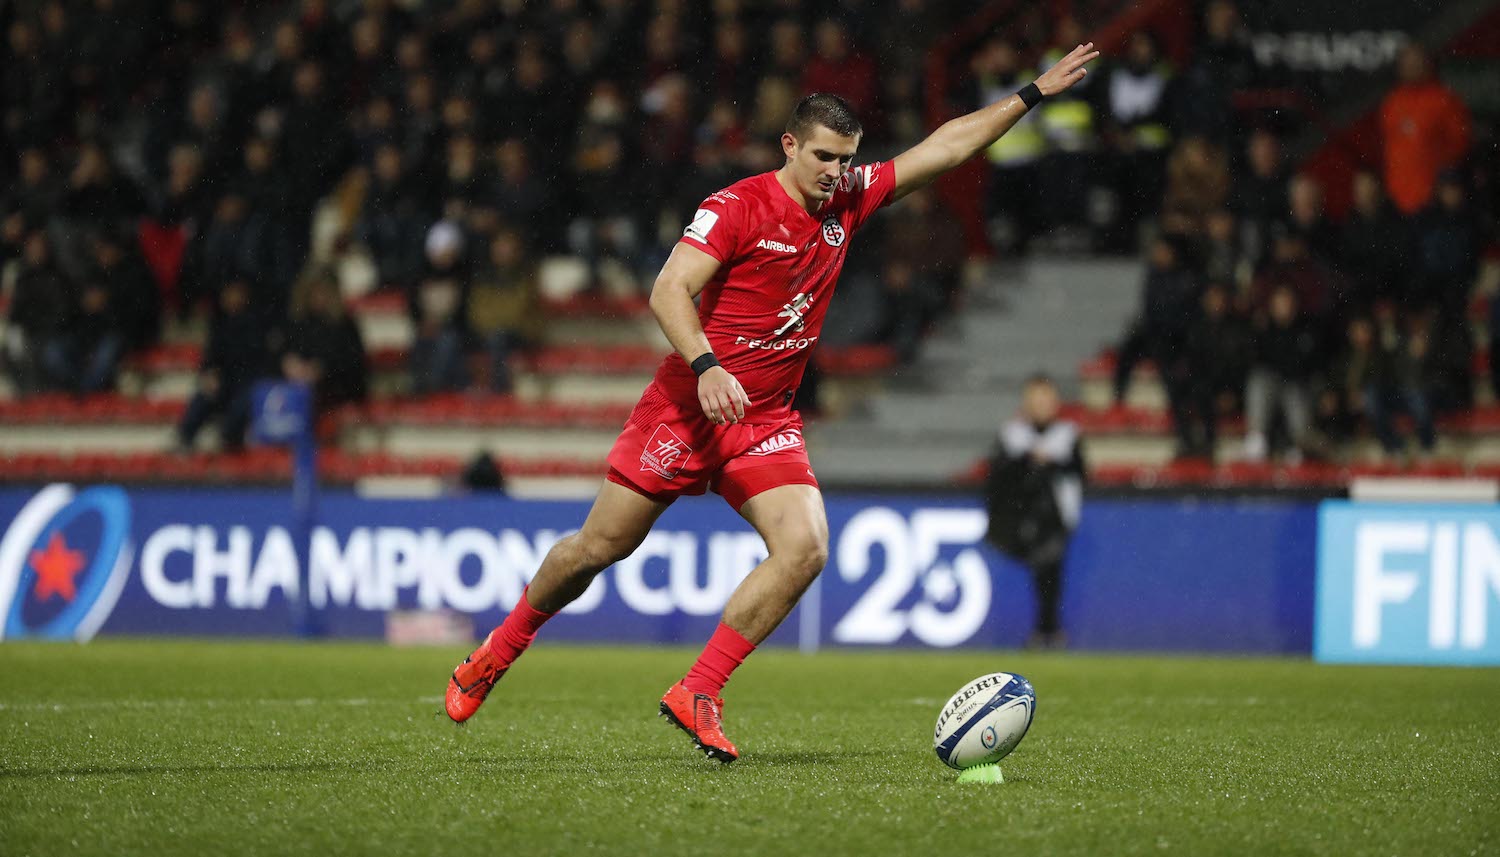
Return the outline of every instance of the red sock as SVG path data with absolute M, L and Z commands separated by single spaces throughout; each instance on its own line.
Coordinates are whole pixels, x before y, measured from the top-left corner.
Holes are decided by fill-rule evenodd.
M 689 671 L 683 681 L 685 688 L 692 693 L 701 693 L 716 697 L 720 695 L 731 674 L 755 648 L 755 644 L 751 643 L 738 632 L 721 622 L 698 659 Z
M 525 588 L 522 596 L 491 638 L 490 645 L 492 653 L 502 667 L 509 667 L 530 645 L 540 627 L 555 614 L 538 611 L 528 603 Z

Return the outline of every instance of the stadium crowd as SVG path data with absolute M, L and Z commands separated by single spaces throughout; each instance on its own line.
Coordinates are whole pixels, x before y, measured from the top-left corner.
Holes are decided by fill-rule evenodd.
M 1215 457 L 1219 419 L 1243 411 L 1247 429 L 1239 458 L 1260 462 L 1277 450 L 1288 460 L 1338 457 L 1363 429 L 1374 435 L 1386 457 L 1431 457 L 1436 446 L 1435 417 L 1468 409 L 1476 402 L 1472 305 L 1483 252 L 1494 236 L 1492 214 L 1481 210 L 1470 168 L 1471 121 L 1464 103 L 1436 78 L 1425 52 L 1409 44 L 1398 60 L 1398 80 L 1379 106 L 1383 165 L 1353 174 L 1350 212 L 1337 224 L 1324 212 L 1324 190 L 1313 176 L 1292 171 L 1276 130 L 1263 126 L 1228 142 L 1205 135 L 1182 139 L 1168 157 L 1157 235 L 1147 246 L 1141 310 L 1120 346 L 1113 377 L 1114 401 L 1124 403 L 1135 366 L 1143 357 L 1154 360 L 1169 400 L 1180 457 Z M 1498 303 L 1489 306 L 1492 368 Z M 1396 416 L 1405 414 L 1415 438 L 1406 437 Z
M 923 136 L 925 52 L 964 12 L 933 0 L 840 0 L 834 3 L 656 0 L 468 0 L 415 4 L 383 0 L 207 3 L 203 0 L 32 0 L 10 5 L 0 162 L 16 166 L 0 203 L 0 259 L 11 281 L 4 363 L 20 392 L 109 390 L 124 359 L 155 344 L 170 319 L 209 318 L 198 389 L 179 430 L 184 445 L 216 417 L 231 448 L 243 438 L 249 382 L 267 372 L 315 382 L 325 406 L 364 397 L 369 369 L 346 300 L 375 286 L 403 291 L 417 333 L 407 364 L 414 393 L 510 385 L 509 357 L 535 339 L 539 259 L 563 255 L 578 259 L 583 287 L 615 294 L 642 293 L 701 198 L 743 176 L 780 165 L 779 136 L 790 107 L 804 91 L 839 91 L 861 112 L 867 131 L 861 158 L 888 156 Z M 1116 390 L 1123 397 L 1132 362 L 1148 356 L 1163 370 L 1184 454 L 1211 448 L 1217 416 L 1242 403 L 1250 418 L 1249 454 L 1266 455 L 1278 402 L 1290 449 L 1311 449 L 1314 426 L 1337 438 L 1366 416 L 1394 449 L 1393 408 L 1411 412 L 1428 447 L 1432 414 L 1471 401 L 1464 313 L 1483 234 L 1464 182 L 1461 133 L 1423 184 L 1406 164 L 1356 179 L 1357 211 L 1339 226 L 1325 220 L 1316 184 L 1290 174 L 1275 131 L 1246 132 L 1228 97 L 1256 74 L 1235 5 L 1212 0 L 1192 58 L 1176 73 L 1145 30 L 1074 93 L 1045 103 L 989 151 L 988 235 L 1002 252 L 1023 253 L 1043 233 L 1102 251 L 1135 252 L 1142 222 L 1155 223 L 1142 314 L 1122 347 Z M 887 342 L 909 360 L 930 323 L 951 307 L 968 253 L 936 195 L 924 191 L 873 225 L 865 253 L 851 255 L 844 288 L 870 298 L 830 325 L 830 338 Z M 1037 7 L 965 55 L 967 75 L 951 99 L 963 111 L 1021 87 L 1085 31 Z M 1412 94 L 1407 110 L 1427 122 L 1463 112 L 1454 100 Z M 319 241 L 319 206 L 340 225 Z M 1424 64 L 1403 85 L 1431 87 Z M 1103 17 L 1108 2 L 1075 6 Z
M 413 392 L 509 386 L 508 356 L 534 333 L 538 259 L 562 253 L 583 261 L 585 288 L 641 294 L 699 199 L 743 176 L 780 165 L 778 138 L 789 109 L 805 90 L 839 90 L 864 113 L 872 147 L 918 137 L 917 78 L 930 3 L 918 0 L 833 4 L 715 2 L 706 16 L 682 0 L 405 3 L 377 0 L 210 4 L 197 0 L 11 3 L 0 157 L 17 170 L 0 203 L 0 250 L 11 279 L 5 364 L 18 390 L 88 393 L 111 388 L 122 360 L 155 344 L 173 318 L 210 317 L 201 384 L 181 431 L 185 445 L 214 413 L 224 416 L 230 447 L 240 442 L 247 383 L 267 371 L 317 380 L 324 404 L 360 398 L 366 385 L 361 343 L 342 300 L 373 286 L 404 291 L 416 331 L 409 364 Z M 875 313 L 866 336 L 888 333 L 909 353 L 935 305 L 932 282 L 956 276 L 952 254 L 913 268 L 916 246 L 947 247 L 933 205 L 918 199 L 882 258 L 887 311 Z M 342 226 L 320 247 L 314 225 L 321 207 L 332 207 Z M 883 44 L 880 75 L 860 45 Z

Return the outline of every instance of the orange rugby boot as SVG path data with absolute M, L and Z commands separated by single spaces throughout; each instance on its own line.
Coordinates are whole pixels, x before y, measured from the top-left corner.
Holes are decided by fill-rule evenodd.
M 709 757 L 727 763 L 734 761 L 739 755 L 737 748 L 722 732 L 721 720 L 724 703 L 722 699 L 688 691 L 681 681 L 667 691 L 660 703 L 660 715 L 690 736 L 695 746 Z
M 477 711 L 497 682 L 505 673 L 507 668 L 501 668 L 491 652 L 490 639 L 498 629 L 495 630 L 455 669 L 448 684 L 445 699 L 446 714 L 456 723 L 463 723 Z

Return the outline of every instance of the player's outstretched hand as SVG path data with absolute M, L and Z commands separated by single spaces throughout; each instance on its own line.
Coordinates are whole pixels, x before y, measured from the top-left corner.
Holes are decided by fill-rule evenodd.
M 750 403 L 747 395 L 737 379 L 721 366 L 715 366 L 699 375 L 698 391 L 700 403 L 706 416 L 716 425 L 724 425 L 730 423 L 737 423 L 744 417 L 745 409 Z
M 1086 65 L 1100 55 L 1091 42 L 1076 47 L 1067 55 L 1036 79 L 1035 84 L 1043 96 L 1052 96 L 1067 90 L 1085 77 L 1087 72 Z

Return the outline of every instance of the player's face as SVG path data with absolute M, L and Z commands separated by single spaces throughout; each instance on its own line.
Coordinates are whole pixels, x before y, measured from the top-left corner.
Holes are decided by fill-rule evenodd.
M 783 147 L 788 160 L 789 172 L 799 192 L 807 199 L 821 202 L 830 198 L 839 180 L 852 164 L 859 142 L 859 136 L 845 136 L 819 125 L 805 140 L 799 140 L 791 134 L 783 134 Z

